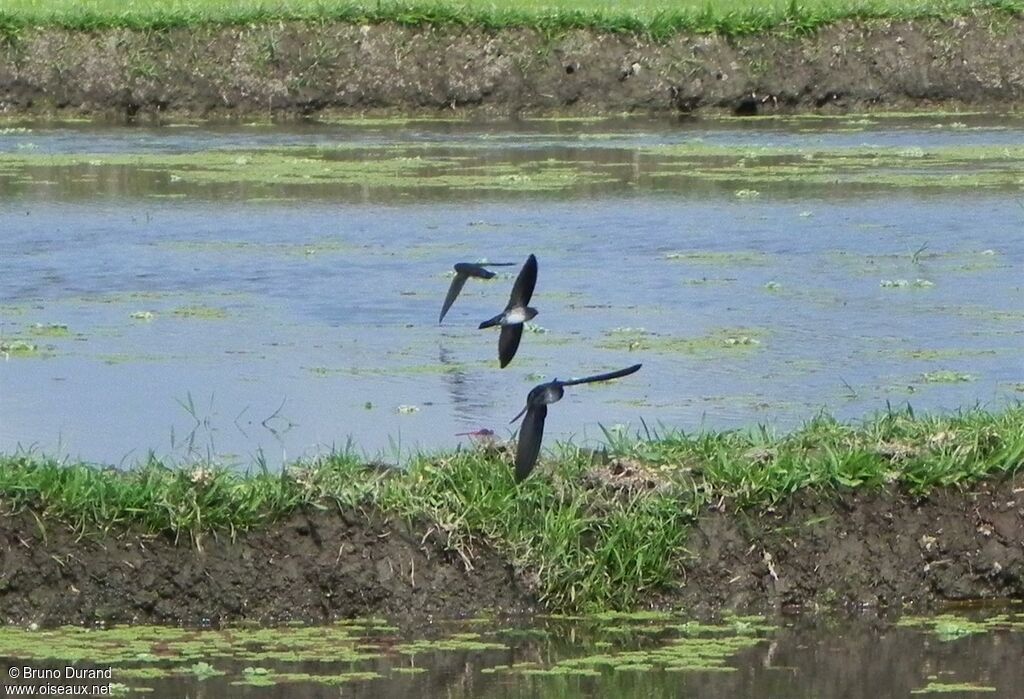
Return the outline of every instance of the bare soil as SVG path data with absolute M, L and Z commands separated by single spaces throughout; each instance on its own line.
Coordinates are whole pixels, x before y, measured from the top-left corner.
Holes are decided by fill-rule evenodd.
M 0 46 L 0 115 L 102 115 L 131 119 L 181 115 L 227 118 L 263 116 L 277 118 L 374 113 L 515 115 L 554 112 L 571 114 L 731 112 L 741 114 L 952 108 L 1017 109 L 1024 99 L 1024 18 L 994 11 L 954 20 L 841 22 L 802 37 L 778 33 L 736 38 L 682 34 L 659 42 L 635 35 L 578 30 L 553 38 L 529 29 L 484 30 L 465 27 L 282 23 L 254 26 L 172 29 L 163 31 L 28 29 Z
M 514 569 L 489 550 L 473 551 L 471 563 L 440 545 L 438 531 L 426 525 L 414 527 L 371 511 L 334 511 L 301 512 L 264 530 L 195 542 L 123 531 L 79 535 L 62 523 L 38 520 L 30 511 L 0 517 L 0 623 L 37 623 L 47 625 L 113 622 L 209 625 L 245 620 L 271 624 L 292 620 L 316 622 L 383 615 L 410 625 L 420 625 L 433 619 L 469 616 L 481 611 L 526 609 L 532 598 L 517 582 Z
M 687 568 L 682 586 L 668 598 L 691 609 L 806 606 L 881 607 L 900 608 L 910 605 L 927 608 L 947 602 L 1024 598 L 1024 476 L 979 484 L 968 490 L 945 489 L 921 498 L 894 492 L 849 492 L 835 498 L 804 490 L 772 510 L 747 514 L 710 514 L 702 518 L 688 543 L 696 559 Z
M 270 624 L 290 620 L 317 622 L 380 614 L 408 626 L 493 611 L 513 613 L 539 608 L 528 580 L 491 549 L 481 547 L 466 557 L 445 548 L 442 535 L 427 523 L 407 524 L 371 510 L 301 512 L 261 531 L 194 542 L 122 531 L 78 535 L 65 525 L 25 512 L 0 516 L 0 622 L 50 624 L 111 622 L 211 624 L 249 620 Z M 1024 475 L 1012 480 L 984 483 L 966 491 L 951 489 L 920 498 L 893 492 L 850 492 L 836 496 L 803 491 L 772 510 L 750 513 L 711 511 L 702 516 L 689 537 L 690 554 L 675 588 L 652 595 L 650 607 L 681 607 L 703 616 L 725 609 L 764 611 L 794 606 L 836 608 L 929 608 L 952 601 L 1024 598 Z

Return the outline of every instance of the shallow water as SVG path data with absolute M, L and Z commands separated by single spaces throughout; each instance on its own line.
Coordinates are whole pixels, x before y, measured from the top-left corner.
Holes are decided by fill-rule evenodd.
M 569 618 L 542 617 L 511 622 L 488 619 L 435 623 L 426 633 L 408 637 L 382 620 L 355 621 L 328 627 L 292 627 L 264 630 L 189 631 L 171 628 L 127 627 L 106 631 L 72 628 L 50 632 L 0 628 L 0 671 L 8 685 L 88 685 L 90 680 L 11 681 L 10 670 L 79 667 L 111 668 L 111 680 L 123 692 L 144 692 L 155 699 L 188 696 L 245 697 L 512 697 L 812 697 L 816 699 L 898 697 L 954 692 L 959 696 L 1017 697 L 1024 678 L 1024 618 L 1019 606 L 891 621 L 868 617 L 728 617 L 709 625 L 669 614 L 646 613 Z
M 369 454 L 399 461 L 413 449 L 454 447 L 463 432 L 486 427 L 505 437 L 532 384 L 644 362 L 642 372 L 613 384 L 573 388 L 549 413 L 546 445 L 568 437 L 584 445 L 603 441 L 602 427 L 728 428 L 765 423 L 785 430 L 823 409 L 847 419 L 908 402 L 918 411 L 1001 406 L 1024 396 L 1024 178 L 1024 122 L 970 116 L 693 122 L 626 120 L 476 124 L 425 121 L 272 127 L 103 128 L 38 124 L 0 129 L 0 340 L 0 451 L 29 448 L 96 461 L 126 464 L 153 452 L 172 459 L 209 458 L 245 466 L 260 458 L 270 464 L 354 443 Z M 521 263 L 531 251 L 540 259 L 535 324 L 509 368 L 497 369 L 497 334 L 475 328 L 505 305 L 516 267 L 487 283 L 470 281 L 440 328 L 436 322 L 452 262 L 483 259 Z

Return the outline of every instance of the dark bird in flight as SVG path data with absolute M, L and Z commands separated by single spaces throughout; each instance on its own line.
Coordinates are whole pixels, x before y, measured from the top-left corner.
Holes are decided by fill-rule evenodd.
M 515 462 L 515 478 L 517 482 L 524 480 L 532 470 L 539 455 L 548 405 L 558 401 L 563 397 L 564 387 L 568 386 L 614 379 L 626 376 L 636 372 L 641 368 L 642 364 L 635 364 L 627 368 L 583 378 L 564 381 L 555 380 L 534 387 L 528 394 L 526 405 L 510 422 L 514 422 L 525 414 L 519 433 Z
M 512 266 L 516 263 L 469 263 L 461 262 L 454 265 L 455 276 L 452 281 L 446 296 L 439 318 L 439 325 L 458 296 L 469 277 L 484 279 L 492 279 L 496 274 L 488 270 L 487 266 Z
M 533 293 L 537 276 L 537 260 L 532 253 L 526 261 L 515 282 L 508 303 L 503 312 L 480 324 L 478 328 L 483 329 L 499 325 L 501 329 L 499 339 L 499 358 L 501 368 L 506 367 L 515 355 L 521 339 L 524 323 L 537 315 L 537 310 L 528 305 Z

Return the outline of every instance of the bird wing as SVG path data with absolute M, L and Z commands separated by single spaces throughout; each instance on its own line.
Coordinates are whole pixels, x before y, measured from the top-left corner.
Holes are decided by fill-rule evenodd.
M 484 279 L 492 279 L 496 274 L 486 269 L 484 265 L 476 263 L 455 263 L 454 268 L 457 273 L 472 277 Z
M 522 336 L 523 328 L 523 324 L 514 324 L 510 325 L 502 325 L 499 337 L 498 347 L 500 364 L 501 368 L 506 367 L 514 357 L 518 348 Z
M 515 478 L 517 482 L 524 480 L 533 469 L 540 451 L 548 405 L 531 405 L 527 410 L 520 429 L 515 460 Z
M 527 404 L 520 411 L 516 416 L 509 421 L 510 424 L 515 423 L 521 417 L 526 413 L 530 406 L 528 398 Z
M 521 270 L 514 284 L 506 310 L 519 306 L 526 307 L 529 303 L 533 293 L 536 282 L 538 269 L 536 257 L 531 253 Z
M 636 364 L 626 368 L 610 372 L 577 379 L 559 382 L 564 386 L 576 385 L 585 383 L 609 380 L 629 375 L 636 372 L 641 368 L 642 364 Z
M 466 282 L 468 277 L 461 272 L 457 272 L 451 283 L 444 302 L 439 318 L 439 325 L 458 296 Z

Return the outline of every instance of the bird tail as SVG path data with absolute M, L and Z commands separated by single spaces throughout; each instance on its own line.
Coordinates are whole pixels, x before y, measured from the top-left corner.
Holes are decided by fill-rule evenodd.
M 479 329 L 483 329 L 500 325 L 504 313 L 496 315 L 496 316 L 481 323 L 480 322 Z

